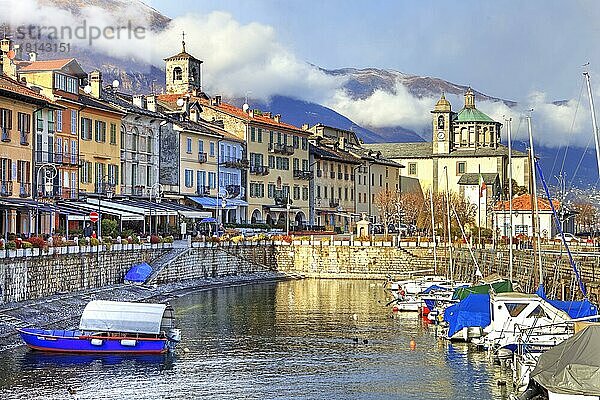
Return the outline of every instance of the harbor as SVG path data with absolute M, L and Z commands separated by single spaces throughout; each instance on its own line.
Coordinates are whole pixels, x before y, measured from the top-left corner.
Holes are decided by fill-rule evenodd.
M 475 394 L 482 399 L 507 399 L 507 385 L 497 384 L 509 379 L 504 371 L 471 345 L 444 341 L 414 314 L 394 314 L 384 306 L 386 298 L 381 281 L 331 280 L 304 279 L 215 289 L 189 294 L 170 301 L 175 310 L 182 333 L 182 341 L 174 356 L 61 355 L 32 352 L 20 347 L 3 353 L 0 377 L 0 397 L 7 399 L 33 397 L 43 399 L 70 398 L 68 388 L 72 388 L 80 400 L 120 397 L 149 399 L 205 397 L 232 398 L 336 398 L 469 399 Z M 411 338 L 417 344 L 411 351 Z

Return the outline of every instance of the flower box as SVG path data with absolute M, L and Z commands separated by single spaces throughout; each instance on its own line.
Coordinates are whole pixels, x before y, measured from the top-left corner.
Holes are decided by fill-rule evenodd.
M 78 246 L 68 246 L 67 249 L 68 253 L 79 253 L 80 251 L 80 247 Z
M 8 252 L 8 257 L 9 257 L 13 258 L 17 256 L 17 251 L 15 250 L 10 250 L 6 251 Z
M 294 245 L 301 245 L 301 241 L 297 240 L 293 240 L 292 243 Z
M 334 246 L 340 246 L 342 245 L 342 241 L 336 241 L 338 240 L 334 241 Z
M 306 246 L 310 245 L 310 241 L 306 240 L 302 240 L 304 241 L 301 241 L 301 244 Z
M 38 248 L 34 248 L 30 249 L 31 251 L 31 255 L 34 256 L 39 256 L 40 254 L 40 249 Z
M 343 242 L 342 240 L 342 245 L 344 246 L 348 246 L 350 245 L 350 241 L 344 240 Z
M 16 252 L 16 257 L 23 257 L 24 255 L 24 249 L 17 249 Z
M 2 258 L 6 257 L 6 250 L 2 249 L 1 251 L 0 249 L 0 258 Z

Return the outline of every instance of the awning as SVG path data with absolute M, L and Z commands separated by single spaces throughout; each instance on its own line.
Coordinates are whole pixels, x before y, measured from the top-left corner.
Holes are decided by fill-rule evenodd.
M 263 208 L 267 208 L 269 211 L 276 212 L 284 212 L 288 211 L 286 207 L 277 206 L 271 205 L 263 205 Z M 293 212 L 297 212 L 302 210 L 299 207 L 295 206 L 291 206 L 289 211 Z
M 218 199 L 218 203 L 216 198 L 205 196 L 201 197 L 197 196 L 189 196 L 188 199 L 200 205 L 204 208 L 212 209 L 223 208 L 223 199 L 221 198 Z M 238 207 L 233 203 L 234 199 L 225 199 L 225 209 L 235 209 Z
M 100 212 L 100 214 L 106 214 L 118 217 L 120 219 L 123 221 L 144 221 L 144 215 L 139 213 L 132 212 L 131 210 L 120 209 L 116 209 L 108 206 L 108 201 L 106 205 L 103 200 L 99 208 L 98 205 L 81 202 L 68 202 L 69 207 L 77 209 L 83 211 L 88 214 L 93 211 Z M 81 219 L 86 221 L 86 218 Z
M 8 208 L 23 208 L 33 210 L 40 212 L 54 212 L 55 208 L 50 204 L 29 199 L 11 198 L 0 198 L 0 206 L 4 206 Z
M 125 200 L 111 201 L 103 199 L 92 198 L 88 198 L 87 201 L 90 204 L 96 205 L 100 204 L 102 208 L 128 211 L 132 213 L 139 214 L 146 216 L 178 216 L 177 212 L 166 207 L 160 203 L 155 203 L 142 200 Z
M 172 317 L 172 308 L 164 304 L 136 303 L 96 300 L 88 303 L 83 312 L 80 322 L 79 329 L 86 331 L 113 332 L 139 333 L 148 334 L 160 334 L 163 315 L 167 318 Z

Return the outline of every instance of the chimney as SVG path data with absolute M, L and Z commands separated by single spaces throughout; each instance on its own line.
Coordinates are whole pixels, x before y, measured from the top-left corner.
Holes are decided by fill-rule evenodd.
M 338 137 L 338 140 L 337 147 L 342 150 L 345 150 L 346 146 L 345 147 L 346 139 L 347 138 L 342 137 Z
M 467 92 L 465 94 L 465 105 L 464 107 L 468 109 L 474 109 L 475 107 L 475 97 L 474 93 L 471 88 L 468 88 Z
M 156 103 L 156 99 L 155 95 L 150 95 L 146 96 L 146 106 L 149 111 L 157 112 Z
M 263 116 L 264 116 L 268 118 L 272 118 L 272 116 L 271 112 L 263 112 Z
M 280 123 L 281 121 L 281 114 L 276 114 L 274 117 L 275 122 Z
M 249 109 L 248 112 L 250 118 L 254 118 L 254 111 L 253 109 Z
M 198 122 L 199 120 L 199 113 L 196 107 L 195 107 L 191 109 L 189 114 L 190 116 L 190 120 L 194 122 Z
M 303 129 L 301 130 L 308 131 L 310 127 L 311 126 L 307 123 L 304 123 L 301 128 Z
M 33 62 L 37 61 L 37 53 L 35 52 L 30 52 L 29 55 L 29 61 Z
M 0 41 L 0 62 L 1 66 L 0 73 L 2 73 L 13 79 L 17 79 L 17 75 L 16 66 L 13 60 L 16 58 L 15 51 L 12 46 L 12 43 L 10 39 L 5 38 Z M 10 53 L 12 49 L 12 53 L 8 54 Z
M 95 70 L 89 73 L 89 84 L 92 88 L 91 95 L 96 98 L 100 98 L 102 93 L 102 74 L 99 70 Z
M 211 101 L 211 105 L 216 106 L 217 106 L 221 105 L 222 99 L 220 95 L 216 95 Z
M 145 104 L 145 100 L 144 95 L 134 95 L 133 98 L 133 105 L 138 107 L 144 109 L 146 108 Z

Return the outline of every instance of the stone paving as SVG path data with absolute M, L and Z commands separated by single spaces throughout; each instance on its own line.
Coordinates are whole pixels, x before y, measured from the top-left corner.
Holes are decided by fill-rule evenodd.
M 167 284 L 148 286 L 142 286 L 119 284 L 96 289 L 85 290 L 66 294 L 58 294 L 50 297 L 16 303 L 8 303 L 0 306 L 0 352 L 19 346 L 23 344 L 16 331 L 20 327 L 32 327 L 66 329 L 75 328 L 79 322 L 79 318 L 86 304 L 92 300 L 138 301 L 145 302 L 163 302 L 196 291 L 222 287 L 232 286 L 290 279 L 287 274 L 272 272 L 258 272 L 249 274 L 205 279 L 197 279 Z

